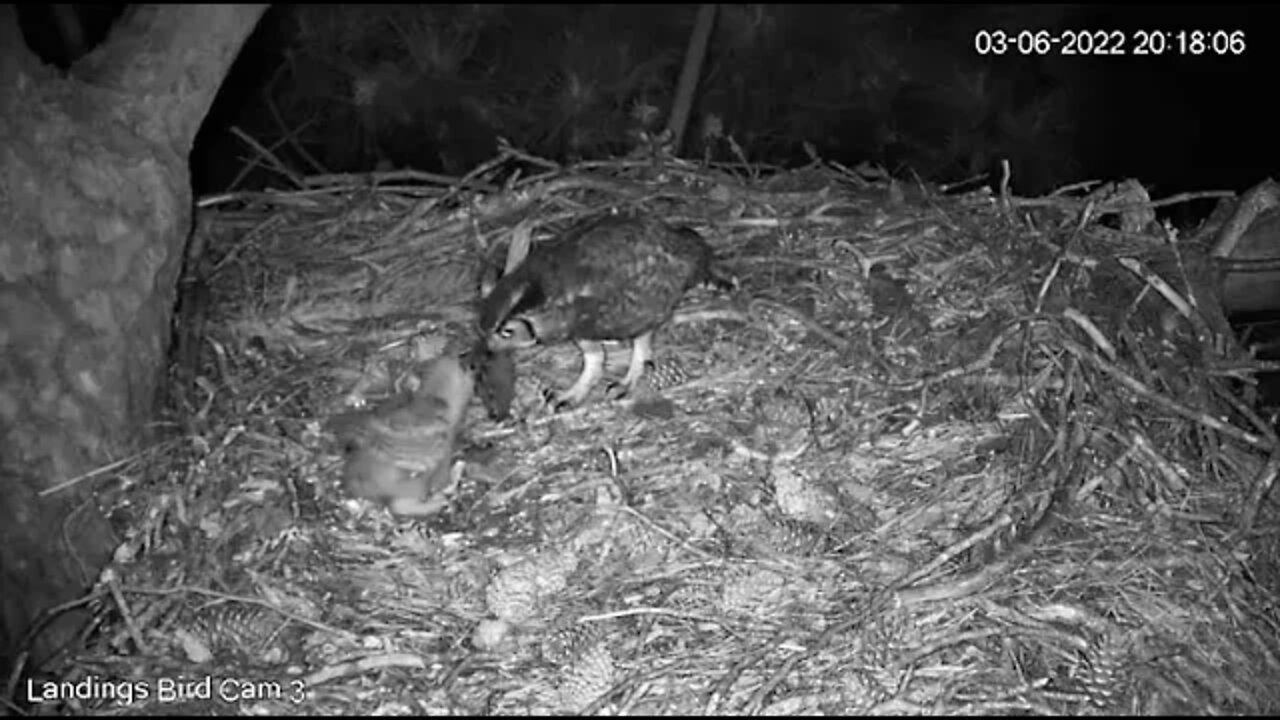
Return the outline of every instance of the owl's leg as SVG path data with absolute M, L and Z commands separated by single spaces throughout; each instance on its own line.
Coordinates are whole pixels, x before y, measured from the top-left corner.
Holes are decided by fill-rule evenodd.
M 605 356 L 603 346 L 598 342 L 581 340 L 577 343 L 582 353 L 582 369 L 580 375 L 572 386 L 555 397 L 554 402 L 557 408 L 572 406 L 582 402 L 602 376 L 605 362 Z
M 611 395 L 617 398 L 623 397 L 634 392 L 636 386 L 643 375 L 652 357 L 652 344 L 653 332 L 651 331 L 634 338 L 631 359 L 627 373 L 622 380 L 611 389 Z

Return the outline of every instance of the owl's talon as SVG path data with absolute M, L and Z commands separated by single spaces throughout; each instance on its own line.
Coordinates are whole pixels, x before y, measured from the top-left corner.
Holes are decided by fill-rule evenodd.
M 631 387 L 624 383 L 615 381 L 610 383 L 606 388 L 606 397 L 611 401 L 619 401 L 627 398 L 633 394 Z
M 544 405 L 556 410 L 560 400 L 558 394 L 553 389 L 547 388 L 541 392 Z
M 551 410 L 552 413 L 559 413 L 567 411 L 571 409 L 577 404 L 574 398 L 570 397 L 565 393 L 558 393 L 551 389 L 543 390 L 543 395 L 544 405 Z

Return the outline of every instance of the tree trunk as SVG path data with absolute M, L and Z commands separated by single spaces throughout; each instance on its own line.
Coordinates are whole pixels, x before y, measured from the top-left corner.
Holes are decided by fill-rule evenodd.
M 682 149 L 689 115 L 693 106 L 694 98 L 704 62 L 709 40 L 717 12 L 717 5 L 713 3 L 700 4 L 685 56 L 681 74 L 678 83 L 674 102 L 667 128 L 671 133 L 671 146 L 675 154 L 679 155 Z
M 93 586 L 118 542 L 94 499 L 94 486 L 110 474 L 55 489 L 58 485 L 133 452 L 146 443 L 144 428 L 164 363 L 177 277 L 193 211 L 187 159 L 196 133 L 226 73 L 266 5 L 134 6 L 119 20 L 106 41 L 76 63 L 65 77 L 42 65 L 24 46 L 12 6 L 0 7 L 0 208 L 0 343 L 0 668 L 8 667 L 20 651 L 30 651 L 29 668 L 72 639 L 83 619 L 65 613 L 29 638 L 33 620 L 53 606 L 81 596 Z

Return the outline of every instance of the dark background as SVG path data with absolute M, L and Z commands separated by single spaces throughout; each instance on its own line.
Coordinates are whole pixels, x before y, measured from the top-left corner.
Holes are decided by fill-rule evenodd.
M 681 156 L 791 166 L 807 163 L 805 141 L 823 158 L 853 165 L 865 160 L 938 182 L 966 179 L 1009 159 L 1015 193 L 1034 196 L 1079 180 L 1137 177 L 1159 196 L 1183 190 L 1244 189 L 1273 173 L 1278 155 L 1270 93 L 1277 52 L 1262 6 L 902 5 L 722 5 Z M 272 6 L 245 46 L 199 135 L 191 161 L 197 193 L 288 185 L 286 179 L 255 160 L 257 154 L 232 128 L 258 141 L 300 174 L 406 168 L 459 175 L 495 155 L 499 135 L 527 151 L 560 161 L 626 154 L 645 130 L 657 132 L 666 120 L 697 5 L 328 5 Z M 1132 53 L 1135 30 L 1243 30 L 1247 48 L 1240 56 L 1182 55 L 1171 48 L 1165 57 L 1032 55 L 980 56 L 974 49 L 975 31 L 1001 28 L 1008 30 L 1124 30 Z M 125 6 L 67 5 L 81 24 L 79 50 L 49 5 L 21 7 L 24 31 L 31 47 L 61 68 L 101 40 Z

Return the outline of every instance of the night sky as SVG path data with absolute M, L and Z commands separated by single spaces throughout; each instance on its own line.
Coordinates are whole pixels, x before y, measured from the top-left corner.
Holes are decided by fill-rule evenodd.
M 852 165 L 864 160 L 940 182 L 964 179 L 1006 158 L 1013 164 L 1015 193 L 1034 196 L 1078 180 L 1138 177 L 1158 196 L 1184 190 L 1242 190 L 1275 173 L 1279 154 L 1269 104 L 1277 51 L 1262 6 L 899 5 L 865 6 L 725 5 L 718 15 L 682 156 L 732 162 L 739 159 L 725 139 L 730 136 L 750 162 L 794 166 L 807 163 L 806 140 L 824 158 Z M 283 179 L 264 171 L 240 174 L 251 150 L 228 130 L 233 125 L 275 151 L 299 173 L 405 168 L 459 175 L 494 155 L 498 135 L 531 152 L 560 161 L 624 155 L 641 128 L 659 129 L 667 114 L 697 5 L 435 6 L 274 6 L 265 16 L 231 71 L 198 139 L 192 162 L 197 193 L 282 185 Z M 47 6 L 25 6 L 22 17 L 29 44 L 47 60 L 65 67 L 71 57 Z M 88 48 L 102 39 L 122 6 L 76 6 Z M 1003 54 L 978 52 L 998 30 L 1011 42 Z M 1036 48 L 1033 32 L 1061 42 Z M 288 128 L 297 143 L 281 142 Z M 358 87 L 372 94 L 357 102 Z

